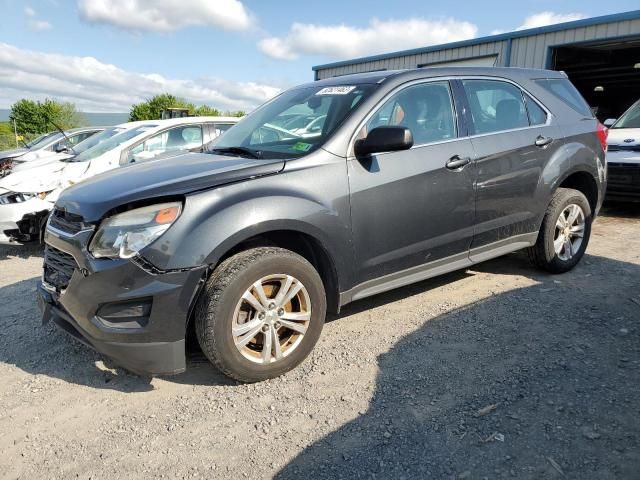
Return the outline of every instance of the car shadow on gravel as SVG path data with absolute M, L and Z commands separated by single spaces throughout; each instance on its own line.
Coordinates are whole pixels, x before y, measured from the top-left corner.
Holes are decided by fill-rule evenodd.
M 433 318 L 378 357 L 379 374 L 368 410 L 349 423 L 306 448 L 274 477 L 280 479 L 357 478 L 432 479 L 477 478 L 568 478 L 591 479 L 635 478 L 640 470 L 640 323 L 640 266 L 588 254 L 577 268 L 565 275 L 551 276 L 531 269 L 522 255 L 513 255 L 480 265 L 475 271 L 534 276 L 539 284 L 497 294 Z M 406 295 L 406 288 L 391 295 Z

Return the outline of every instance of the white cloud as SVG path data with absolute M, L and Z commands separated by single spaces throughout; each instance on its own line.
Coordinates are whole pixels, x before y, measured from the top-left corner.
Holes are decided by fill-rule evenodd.
M 416 19 L 382 21 L 377 19 L 372 19 L 367 27 L 361 28 L 344 25 L 322 25 L 294 23 L 285 36 L 264 38 L 258 44 L 259 49 L 270 57 L 283 60 L 293 60 L 302 55 L 321 55 L 333 58 L 349 58 L 445 43 L 475 37 L 478 31 L 477 26 L 471 23 L 450 18 L 431 20 L 415 18 Z
M 47 21 L 36 18 L 37 14 L 33 8 L 29 6 L 25 6 L 24 11 L 26 18 L 26 25 L 29 30 L 36 32 L 40 32 L 52 29 L 52 25 Z
M 107 24 L 133 31 L 145 31 L 168 32 L 191 26 L 212 26 L 230 30 L 247 30 L 252 24 L 252 18 L 240 0 L 79 0 L 78 5 L 81 18 L 88 22 Z
M 130 72 L 113 65 L 100 62 L 97 58 L 60 55 L 22 49 L 0 42 L 0 93 L 0 101 L 5 103 L 4 107 L 24 96 L 36 99 L 51 97 L 76 103 L 79 109 L 86 111 L 120 112 L 129 110 L 130 106 L 159 93 L 168 92 L 198 104 L 207 104 L 223 110 L 250 110 L 278 93 L 279 88 L 254 82 L 233 82 L 217 78 L 204 78 L 196 80 L 173 79 L 154 73 L 144 73 Z
M 35 19 L 30 19 L 27 23 L 28 28 L 32 31 L 38 32 L 50 30 L 52 29 L 52 26 L 48 21 Z
M 582 19 L 586 16 L 579 13 L 574 13 L 562 14 L 549 11 L 545 11 L 531 15 L 525 18 L 524 23 L 515 29 L 520 30 L 545 26 Z

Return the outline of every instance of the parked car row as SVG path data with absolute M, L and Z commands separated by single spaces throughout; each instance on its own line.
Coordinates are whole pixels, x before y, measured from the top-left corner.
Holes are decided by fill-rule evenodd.
M 217 120 L 194 119 L 189 123 L 136 125 L 65 161 L 42 165 L 42 174 L 34 175 L 34 169 L 9 174 L 0 185 L 8 212 L 30 204 L 2 227 L 7 238 L 38 234 L 41 223 L 22 229 L 23 222 L 53 208 L 46 225 L 43 279 L 37 291 L 45 322 L 49 321 L 137 374 L 169 374 L 184 371 L 186 335 L 192 328 L 205 355 L 225 374 L 247 383 L 275 377 L 297 366 L 308 356 L 320 336 L 327 311 L 334 312 L 353 301 L 526 248 L 534 264 L 554 274 L 569 271 L 580 261 L 588 245 L 592 223 L 602 204 L 605 192 L 607 132 L 563 72 L 493 68 L 431 68 L 405 71 L 385 71 L 332 78 L 292 88 L 257 109 L 207 147 L 177 154 L 158 154 L 174 147 L 201 146 Z
M 67 151 L 73 148 L 92 136 L 104 130 L 104 127 L 87 127 L 68 130 L 65 132 L 51 132 L 40 136 L 28 143 L 24 143 L 24 147 L 4 151 L 0 152 L 0 178 L 10 172 L 14 166 Z
M 109 170 L 131 164 L 148 161 L 160 155 L 183 150 L 200 150 L 239 120 L 234 117 L 186 117 L 174 119 L 131 122 L 103 129 L 72 148 L 59 148 L 15 161 L 9 174 L 0 179 L 0 244 L 12 244 L 30 242 L 41 238 L 47 218 L 60 193 L 67 187 Z M 76 135 L 73 130 L 65 135 Z M 21 158 L 27 156 L 32 152 L 26 152 Z

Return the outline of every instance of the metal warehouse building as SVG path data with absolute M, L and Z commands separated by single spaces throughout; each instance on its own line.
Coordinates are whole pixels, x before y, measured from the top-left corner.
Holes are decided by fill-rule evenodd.
M 564 71 L 595 110 L 600 119 L 617 116 L 640 97 L 640 10 L 586 19 L 452 43 L 361 58 L 313 67 L 316 80 L 353 73 L 439 66 L 499 66 L 554 69 Z

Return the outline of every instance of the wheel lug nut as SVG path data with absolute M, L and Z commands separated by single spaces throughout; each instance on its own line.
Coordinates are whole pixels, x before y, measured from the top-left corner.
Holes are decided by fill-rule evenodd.
M 279 308 L 277 312 L 278 316 L 281 316 L 285 314 L 285 310 L 283 308 Z
M 269 326 L 270 325 L 266 324 L 262 326 L 262 330 L 263 332 L 267 332 L 269 328 Z
M 261 320 L 263 320 L 265 318 L 265 314 L 261 312 L 261 313 L 258 314 L 258 318 Z
M 272 310 L 276 307 L 275 303 L 270 303 L 268 307 L 271 311 Z

